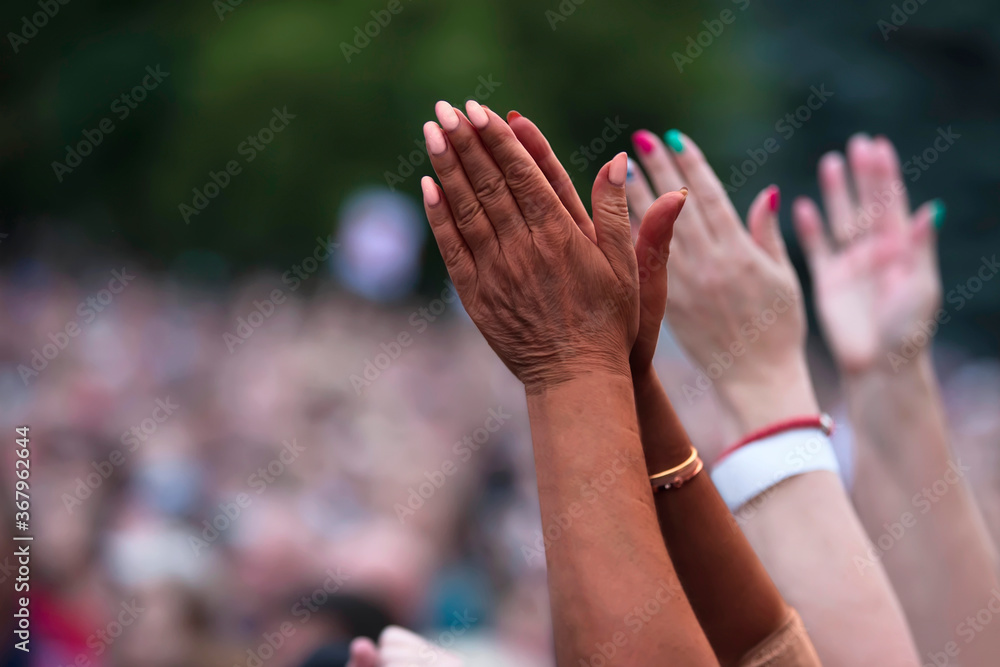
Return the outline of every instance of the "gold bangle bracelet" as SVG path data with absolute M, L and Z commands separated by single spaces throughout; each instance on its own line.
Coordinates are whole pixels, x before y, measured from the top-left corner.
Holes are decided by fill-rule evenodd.
M 679 488 L 699 474 L 705 466 L 696 449 L 692 447 L 692 453 L 685 462 L 666 471 L 657 474 L 650 477 L 654 493 L 664 490 Z
M 649 477 L 654 486 L 658 485 L 658 481 L 675 474 L 692 464 L 699 456 L 698 451 L 692 446 L 690 456 L 682 463 L 672 468 Z

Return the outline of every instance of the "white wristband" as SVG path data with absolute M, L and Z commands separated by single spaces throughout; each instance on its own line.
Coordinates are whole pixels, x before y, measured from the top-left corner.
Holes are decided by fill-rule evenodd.
M 839 467 L 830 439 L 820 428 L 801 428 L 782 432 L 747 444 L 728 455 L 712 470 L 711 477 L 720 494 L 730 509 L 734 513 L 747 502 L 785 479 L 809 472 L 820 471 L 830 471 L 839 474 Z

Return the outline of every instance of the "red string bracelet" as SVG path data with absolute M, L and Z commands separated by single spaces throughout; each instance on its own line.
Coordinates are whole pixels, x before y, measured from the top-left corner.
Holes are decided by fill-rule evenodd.
M 786 431 L 807 428 L 814 428 L 822 430 L 828 437 L 834 430 L 834 420 L 830 415 L 823 413 L 817 416 L 796 417 L 773 424 L 753 432 L 724 450 L 715 461 L 716 466 L 724 459 L 739 449 L 751 443 Z

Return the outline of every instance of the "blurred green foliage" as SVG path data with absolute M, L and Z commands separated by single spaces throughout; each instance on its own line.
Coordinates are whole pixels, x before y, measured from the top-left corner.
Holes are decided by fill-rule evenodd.
M 801 3 L 724 0 L 665 3 L 648 0 L 490 0 L 482 2 L 406 0 L 366 2 L 193 0 L 132 3 L 40 0 L 59 9 L 30 38 L 24 21 L 41 11 L 39 0 L 11 0 L 2 9 L 2 213 L 13 243 L 31 252 L 45 252 L 28 241 L 38 224 L 137 256 L 151 267 L 176 271 L 211 256 L 228 276 L 258 266 L 287 269 L 336 225 L 340 202 L 356 188 L 384 183 L 421 143 L 421 128 L 439 98 L 457 103 L 474 95 L 481 77 L 500 83 L 484 102 L 502 113 L 514 107 L 541 125 L 588 202 L 591 179 L 603 162 L 630 146 L 628 136 L 633 130 L 680 128 L 698 141 L 723 178 L 769 137 L 780 136 L 780 148 L 733 196 L 742 211 L 756 192 L 774 181 L 783 187 L 786 215 L 793 195 L 815 193 L 815 165 L 822 152 L 840 147 L 854 130 L 888 134 L 905 158 L 930 146 L 939 127 L 953 126 L 962 138 L 910 186 L 915 203 L 940 195 L 950 205 L 942 249 L 946 288 L 967 278 L 980 255 L 1000 248 L 996 209 L 1000 136 L 1000 9 L 994 0 L 908 2 L 913 16 L 894 2 Z M 995 346 L 982 332 L 1000 332 L 998 280 L 960 316 L 976 345 Z M 235 158 L 243 170 L 187 225 L 178 208 Z M 51 164 L 109 117 L 115 127 L 60 183 Z M 266 126 L 275 107 L 296 116 L 250 164 L 238 152 L 239 144 Z M 789 137 L 777 134 L 776 124 L 806 101 L 811 87 L 824 85 L 835 94 Z M 619 119 L 628 129 L 581 171 L 570 156 L 600 135 L 607 119 Z M 123 118 L 113 110 L 114 100 L 141 83 L 148 65 L 170 74 Z M 416 198 L 425 160 L 396 187 Z M 391 18 L 366 45 L 358 36 L 375 18 Z M 735 19 L 718 31 L 721 12 L 731 11 Z M 677 53 L 690 57 L 679 72 Z M 431 271 L 441 272 L 434 252 Z

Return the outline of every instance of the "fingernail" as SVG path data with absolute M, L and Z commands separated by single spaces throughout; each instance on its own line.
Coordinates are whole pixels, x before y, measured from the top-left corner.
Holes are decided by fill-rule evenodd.
M 626 180 L 629 181 L 633 180 L 635 176 L 635 166 L 633 161 L 631 158 L 627 158 L 627 163 Z
M 432 178 L 428 176 L 424 176 L 421 180 L 421 186 L 425 202 L 430 207 L 436 206 L 440 201 L 440 196 L 436 186 Z
M 667 145 L 676 153 L 681 153 L 684 148 L 681 133 L 675 129 L 670 129 L 664 135 L 664 139 Z
M 428 152 L 434 155 L 439 155 L 443 153 L 447 150 L 447 143 L 444 135 L 438 125 L 431 121 L 424 123 L 423 129 Z
M 440 101 L 435 106 L 435 112 L 439 122 L 446 132 L 451 132 L 455 130 L 459 127 L 460 121 L 456 111 L 448 102 Z
M 653 149 L 654 145 L 647 131 L 643 130 L 640 130 L 632 134 L 632 140 L 640 152 L 645 155 L 650 153 Z
M 689 195 L 689 190 L 686 186 L 682 186 L 679 191 L 685 198 Z
M 627 167 L 627 154 L 623 152 L 617 155 L 611 162 L 608 174 L 608 178 L 612 185 L 620 187 L 624 185 L 626 177 Z
M 489 117 L 480 104 L 474 100 L 469 100 L 466 104 L 466 111 L 469 119 L 477 129 L 483 129 L 489 124 Z
M 523 116 L 514 110 L 510 110 L 507 115 L 507 122 L 509 123 L 518 118 L 520 118 Z
M 935 229 L 936 230 L 940 230 L 944 222 L 946 211 L 946 204 L 940 199 L 935 199 L 932 203 L 933 208 L 932 215 L 932 223 Z
M 779 208 L 780 204 L 780 189 L 775 185 L 771 185 L 771 191 L 769 197 L 769 207 L 771 212 L 777 212 Z

